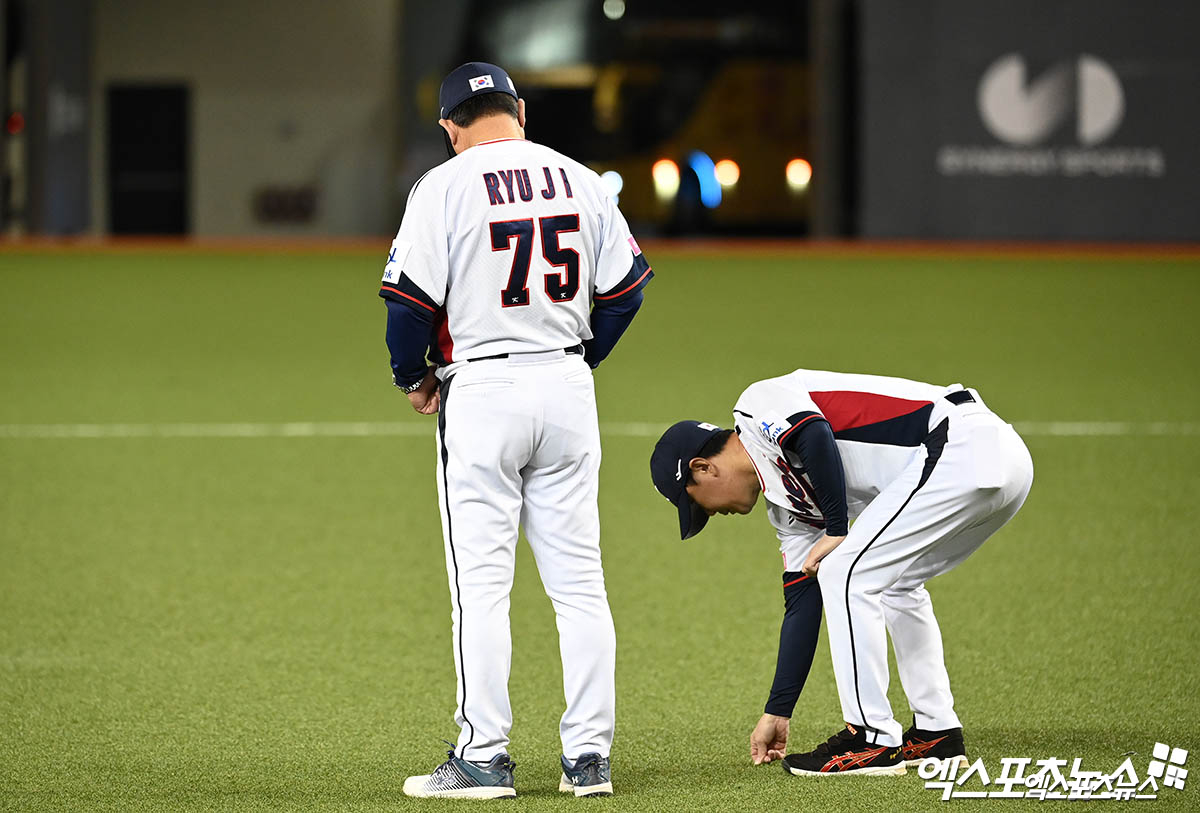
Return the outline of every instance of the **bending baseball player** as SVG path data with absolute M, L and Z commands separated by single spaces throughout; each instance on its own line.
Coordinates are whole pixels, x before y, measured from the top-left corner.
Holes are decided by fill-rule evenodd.
M 785 609 L 775 681 L 765 711 L 751 736 L 751 757 L 756 764 L 782 759 L 785 770 L 798 775 L 900 774 L 923 758 L 966 759 L 961 723 L 955 712 L 939 630 L 925 582 L 957 566 L 1018 512 L 1033 483 L 1031 455 L 1013 428 L 987 408 L 977 391 L 880 376 L 801 370 L 750 385 L 736 402 L 733 431 L 694 421 L 677 422 L 661 437 L 651 457 L 651 475 L 656 489 L 677 507 L 683 540 L 696 535 L 714 513 L 750 513 L 762 492 L 783 553 Z M 818 635 L 823 605 L 845 727 L 812 751 L 785 756 L 789 719 L 809 671 Z M 893 716 L 888 700 L 887 632 L 891 634 L 901 681 L 915 718 L 906 732 Z
M 437 475 L 452 612 L 453 656 L 458 679 L 455 718 L 461 732 L 448 760 L 429 774 L 408 777 L 403 792 L 416 797 L 493 798 L 515 795 L 513 763 L 507 752 L 513 718 L 507 688 L 511 656 L 509 605 L 519 526 L 523 526 L 557 617 L 566 707 L 559 726 L 562 748 L 560 790 L 578 796 L 611 795 L 610 749 L 615 725 L 615 634 L 603 577 L 597 493 L 601 452 L 592 371 L 607 356 L 634 317 L 652 273 L 624 219 L 594 171 L 524 137 L 525 107 L 506 71 L 488 63 L 467 63 L 448 74 L 440 89 L 441 124 L 452 157 L 415 183 L 385 268 L 380 294 L 388 303 L 387 339 L 394 379 L 419 413 L 439 413 Z

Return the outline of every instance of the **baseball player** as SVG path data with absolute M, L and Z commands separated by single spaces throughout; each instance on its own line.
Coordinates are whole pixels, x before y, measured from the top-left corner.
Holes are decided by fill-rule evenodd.
M 615 636 L 601 566 L 597 488 L 601 456 L 592 371 L 609 353 L 636 313 L 652 273 L 626 223 L 594 172 L 552 149 L 524 140 L 525 104 L 505 70 L 474 61 L 448 74 L 440 88 L 441 124 L 453 157 L 426 173 L 412 188 L 401 227 L 391 246 L 380 291 L 388 307 L 387 339 L 394 379 L 419 413 L 439 413 L 437 478 L 450 593 L 459 737 L 446 762 L 428 775 L 408 777 L 403 792 L 418 797 L 491 798 L 515 795 L 512 761 L 507 753 L 512 717 L 507 688 L 511 655 L 509 600 L 519 526 L 523 526 L 557 616 L 566 708 L 561 720 L 562 790 L 581 796 L 611 794 L 610 749 L 613 737 Z
M 677 507 L 683 540 L 696 535 L 714 513 L 749 513 L 762 493 L 783 554 L 785 609 L 775 681 L 763 715 L 751 736 L 751 757 L 756 764 L 781 759 L 786 770 L 797 775 L 901 774 L 924 758 L 966 759 L 961 723 L 954 710 L 941 637 L 924 582 L 957 566 L 1016 514 L 1030 490 L 1033 474 L 1030 454 L 1013 428 L 987 408 L 977 391 L 957 385 L 944 387 L 891 377 L 801 370 L 750 385 L 735 404 L 733 431 L 689 420 L 672 425 L 655 447 L 650 463 L 654 487 Z M 810 752 L 785 756 L 790 716 L 811 666 L 823 605 L 845 728 Z M 902 684 L 914 715 L 914 726 L 903 732 L 888 702 L 887 630 L 892 639 Z

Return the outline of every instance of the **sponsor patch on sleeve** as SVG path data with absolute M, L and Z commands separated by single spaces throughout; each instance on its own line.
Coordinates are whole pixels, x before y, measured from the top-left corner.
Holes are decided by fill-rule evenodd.
M 763 420 L 759 422 L 759 430 L 763 437 L 769 442 L 777 444 L 779 437 L 790 426 L 786 423 L 777 424 Z
M 637 242 L 634 237 L 630 236 L 628 239 L 628 242 L 635 256 L 640 255 L 642 252 Z
M 413 245 L 397 238 L 392 244 L 382 279 L 383 283 L 398 283 L 407 257 Z

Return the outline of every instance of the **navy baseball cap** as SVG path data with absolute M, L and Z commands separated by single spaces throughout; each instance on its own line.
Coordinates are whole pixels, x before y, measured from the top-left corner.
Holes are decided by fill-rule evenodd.
M 454 69 L 442 82 L 439 94 L 440 118 L 445 120 L 458 105 L 473 96 L 497 92 L 507 93 L 517 100 L 515 86 L 506 71 L 493 64 L 482 62 L 469 62 Z
M 678 508 L 681 539 L 686 540 L 698 534 L 708 521 L 708 514 L 691 499 L 686 490 L 690 460 L 698 456 L 704 445 L 722 429 L 714 424 L 688 420 L 676 423 L 666 431 L 655 446 L 650 462 L 651 474 L 655 488 Z

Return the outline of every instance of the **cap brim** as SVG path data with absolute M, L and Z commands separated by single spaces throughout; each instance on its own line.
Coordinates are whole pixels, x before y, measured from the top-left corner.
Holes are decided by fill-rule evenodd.
M 678 504 L 680 522 L 681 540 L 686 540 L 696 535 L 703 529 L 709 518 L 708 514 L 693 501 L 692 501 L 684 489 Z

